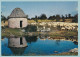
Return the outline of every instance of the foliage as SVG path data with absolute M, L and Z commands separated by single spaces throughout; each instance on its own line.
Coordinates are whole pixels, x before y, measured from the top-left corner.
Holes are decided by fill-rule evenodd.
M 25 29 L 26 32 L 36 32 L 37 30 L 37 26 L 33 25 L 28 25 Z
M 5 16 L 1 15 L 1 21 L 8 19 L 5 17 Z
M 47 19 L 51 20 L 55 20 L 56 18 L 56 16 L 54 15 L 52 16 L 51 16 Z
M 78 22 L 78 14 L 76 14 L 73 19 L 72 22 Z
M 62 18 L 63 22 L 65 22 L 65 18 L 62 14 Z
M 43 19 L 47 19 L 47 18 L 46 14 L 41 14 L 41 16 L 37 18 L 40 18 L 42 20 Z
M 51 16 L 50 15 L 48 19 L 46 15 L 47 14 L 42 14 L 39 16 L 35 15 L 37 16 L 30 18 L 29 19 L 27 14 L 26 18 L 29 20 L 34 20 L 35 23 L 35 21 L 38 22 L 38 20 L 56 20 L 56 22 L 62 22 L 60 20 L 62 19 L 63 22 L 67 22 L 64 20 L 71 19 L 72 19 L 72 22 L 76 22 L 77 24 L 78 20 L 78 14 L 77 14 L 73 16 L 70 15 L 72 14 L 65 14 L 65 16 L 62 15 L 61 17 L 59 14 Z M 4 19 L 4 21 L 10 18 L 8 16 L 7 18 L 3 15 L 1 15 L 1 20 L 3 21 Z
M 60 15 L 56 15 L 56 21 L 60 21 Z
M 20 32 L 21 33 L 23 33 L 19 30 L 21 29 L 14 29 L 5 27 L 4 29 L 3 27 L 1 31 L 2 35 L 3 36 L 10 37 L 10 35 L 21 36 Z

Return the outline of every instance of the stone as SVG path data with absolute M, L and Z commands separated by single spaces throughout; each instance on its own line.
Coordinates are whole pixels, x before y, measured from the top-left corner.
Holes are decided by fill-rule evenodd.
M 58 51 L 54 51 L 54 53 L 58 53 Z
M 74 48 L 75 49 L 72 49 L 68 52 L 78 52 L 78 48 Z

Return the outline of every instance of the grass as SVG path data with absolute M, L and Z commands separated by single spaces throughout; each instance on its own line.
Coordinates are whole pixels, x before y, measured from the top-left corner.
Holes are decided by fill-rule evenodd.
M 62 37 L 68 36 L 66 37 L 73 36 L 78 36 L 78 32 L 76 31 L 65 31 L 67 30 L 63 31 L 58 30 L 59 31 L 52 31 L 45 34 L 48 35 L 51 37 L 61 37 L 64 36 Z M 12 35 L 21 36 L 27 35 L 27 33 L 24 33 L 20 30 L 22 29 L 17 29 L 5 28 L 6 29 L 2 29 L 2 36 L 8 36 Z M 55 21 L 57 20 L 38 20 L 38 22 L 50 22 Z M 33 20 L 28 20 L 28 23 L 32 23 L 36 21 Z M 5 21 L 5 26 L 8 26 L 8 21 Z M 34 32 L 32 33 L 36 35 L 37 33 L 38 32 Z M 4 24 L 2 20 L 1 24 Z M 56 29 L 51 28 L 54 30 L 56 30 Z M 31 29 L 32 29 L 32 28 L 31 27 Z
M 38 20 L 38 22 L 56 22 L 56 20 L 47 20 L 43 19 L 45 20 Z M 34 23 L 36 21 L 32 20 L 28 20 L 28 23 Z M 59 20 L 62 21 L 62 19 Z
M 35 36 L 39 34 L 36 32 L 29 32 L 31 33 L 27 32 L 22 32 L 22 29 L 20 29 L 14 28 L 16 29 L 8 28 L 4 28 L 1 30 L 1 34 L 3 35 L 0 36 L 5 37 L 3 36 L 9 37 L 13 35 L 13 36 L 17 37 L 26 36 L 30 36 L 31 34 Z
M 21 36 L 21 34 L 23 34 L 20 29 L 16 29 L 8 28 L 4 28 L 6 29 L 2 29 L 2 36 L 8 36 L 12 35 Z
M 53 32 L 47 33 L 51 36 L 78 36 L 78 33 L 75 31 L 68 31 L 64 30 L 66 31 L 56 31 L 54 34 Z
M 14 28 L 16 29 L 8 28 L 4 28 L 0 31 L 2 32 L 2 36 L 10 37 L 10 35 L 15 35 L 16 37 L 19 36 L 17 37 L 23 36 L 27 36 L 29 33 L 28 34 L 24 32 L 20 31 L 23 29 L 18 29 Z M 49 35 L 51 37 L 55 37 L 56 38 L 61 37 L 64 36 L 62 37 L 68 36 L 66 37 L 73 36 L 78 36 L 78 32 L 74 31 L 68 31 L 64 30 L 66 31 L 57 30 L 54 32 L 52 31 L 45 34 L 43 35 Z M 69 52 L 62 52 L 64 53 L 56 54 L 52 54 L 49 56 L 77 56 L 79 54 L 76 52 L 73 53 Z M 30 32 L 34 35 L 37 35 L 41 33 L 42 32 Z M 32 54 L 33 57 L 35 54 Z M 26 53 L 25 56 L 27 55 L 28 56 Z M 41 56 L 40 54 L 39 56 Z M 4 55 L 3 54 L 3 56 L 4 56 Z
M 57 30 L 59 31 L 54 31 L 56 32 L 52 31 L 44 34 L 45 35 L 49 35 L 51 37 L 63 37 L 68 36 L 66 37 L 73 36 L 78 36 L 78 33 L 75 31 L 65 31 Z M 12 35 L 19 36 L 25 36 L 29 34 L 30 33 L 24 32 L 22 32 L 21 29 L 15 29 L 9 28 L 6 28 L 2 29 L 1 33 L 2 31 L 2 36 L 8 36 Z M 30 32 L 34 35 L 38 35 L 38 32 Z M 39 34 L 40 34 L 40 33 L 39 32 Z

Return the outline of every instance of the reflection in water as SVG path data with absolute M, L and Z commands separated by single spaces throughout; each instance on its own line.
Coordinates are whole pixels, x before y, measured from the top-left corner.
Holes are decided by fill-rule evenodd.
M 10 48 L 14 55 L 22 55 L 24 52 L 26 48 L 26 47 L 19 48 L 11 47 Z
M 58 53 L 67 52 L 71 49 L 76 48 L 78 48 L 78 45 L 75 45 L 72 41 L 68 41 L 64 40 L 65 41 L 61 40 L 48 40 L 46 36 L 42 35 L 44 36 L 38 36 L 38 39 L 37 36 L 30 36 L 15 38 L 4 38 L 4 40 L 1 40 L 1 44 L 2 50 L 1 48 L 2 52 L 1 50 L 2 55 L 30 55 L 30 56 L 34 54 L 37 55 L 46 55 L 55 54 L 54 50 L 55 51 L 58 51 Z M 44 42 L 43 39 L 46 39 Z M 29 44 L 30 43 L 32 44 Z M 27 46 L 29 47 L 26 47 Z
M 25 49 L 27 46 L 27 42 L 25 38 L 23 37 L 19 37 L 21 38 L 9 38 L 8 41 L 8 46 L 11 50 L 13 54 L 18 55 L 19 55 L 23 54 Z
M 11 47 L 26 47 L 27 45 L 26 39 L 23 37 L 19 37 L 21 38 L 9 38 L 8 41 L 8 46 Z
M 56 44 L 59 45 L 60 44 L 60 40 L 56 40 Z
M 27 42 L 31 44 L 31 42 L 36 42 L 37 40 L 37 36 L 25 36 Z
M 78 42 L 74 41 L 73 43 L 76 45 L 78 45 Z

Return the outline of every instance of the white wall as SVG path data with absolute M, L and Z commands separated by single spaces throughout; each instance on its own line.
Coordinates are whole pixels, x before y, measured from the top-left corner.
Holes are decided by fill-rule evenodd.
M 8 20 L 8 24 L 9 28 L 20 28 L 20 21 L 22 21 L 22 28 L 27 26 L 28 24 L 27 19 L 25 18 L 11 18 Z

